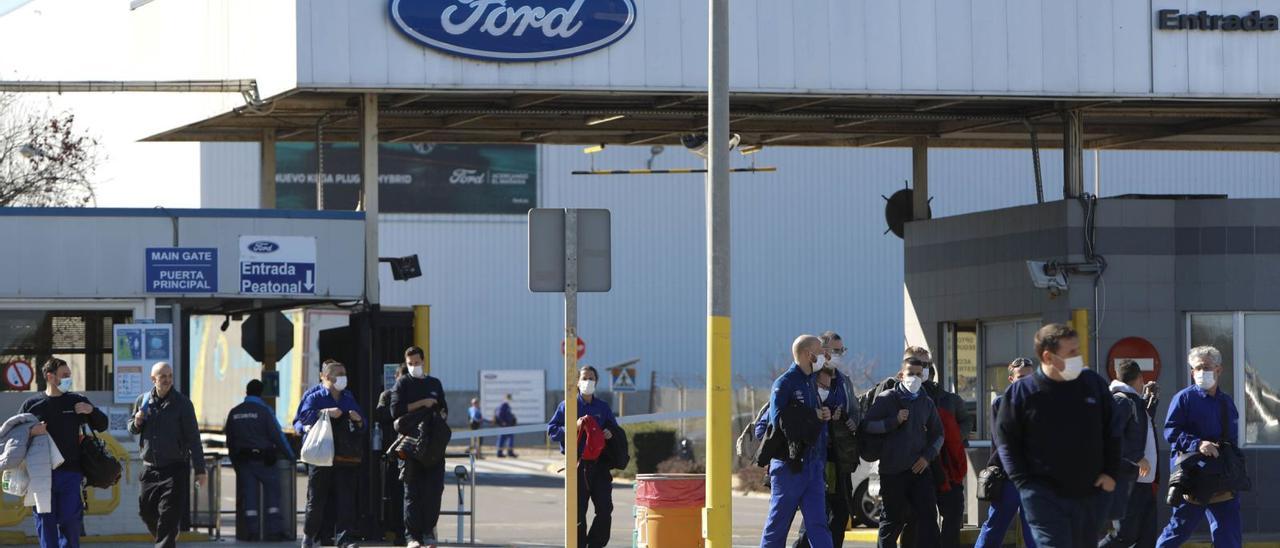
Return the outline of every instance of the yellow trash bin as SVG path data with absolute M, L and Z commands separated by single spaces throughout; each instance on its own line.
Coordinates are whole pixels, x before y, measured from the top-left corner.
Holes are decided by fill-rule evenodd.
M 702 511 L 705 499 L 705 476 L 701 474 L 643 474 L 636 477 L 636 515 L 637 547 L 642 548 L 699 548 L 703 546 L 702 531 Z

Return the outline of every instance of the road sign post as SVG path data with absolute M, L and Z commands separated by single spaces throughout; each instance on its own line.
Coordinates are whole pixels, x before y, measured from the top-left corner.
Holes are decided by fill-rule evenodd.
M 564 427 L 565 461 L 565 547 L 577 548 L 577 429 L 577 395 L 578 359 L 585 351 L 585 345 L 577 335 L 577 296 L 579 292 L 608 292 L 611 287 L 610 219 L 608 209 L 532 209 L 529 213 L 529 246 L 528 261 L 530 290 L 536 292 L 564 292 L 565 317 L 562 353 L 564 357 L 565 407 Z

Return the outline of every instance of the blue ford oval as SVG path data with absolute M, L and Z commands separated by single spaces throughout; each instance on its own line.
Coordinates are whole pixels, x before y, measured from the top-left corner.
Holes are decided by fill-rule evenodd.
M 623 38 L 633 28 L 636 18 L 635 0 L 390 0 L 391 18 L 403 33 L 426 46 L 452 54 L 491 61 L 514 62 L 541 61 L 576 56 L 603 48 Z
M 279 249 L 279 245 L 273 242 L 262 240 L 253 242 L 248 246 L 248 250 L 255 253 L 271 253 Z

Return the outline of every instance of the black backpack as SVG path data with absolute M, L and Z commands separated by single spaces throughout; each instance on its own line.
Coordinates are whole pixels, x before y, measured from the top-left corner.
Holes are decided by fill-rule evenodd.
M 109 488 L 118 483 L 122 475 L 122 465 L 116 458 L 111 455 L 104 441 L 89 429 L 87 425 L 82 425 L 83 434 L 78 447 L 81 468 L 85 479 L 88 486 L 103 489 Z
M 856 437 L 859 456 L 862 460 L 870 462 L 878 461 L 881 457 L 888 434 L 876 434 L 868 432 L 864 429 L 860 429 Z M 864 410 L 864 425 L 867 414 L 879 393 L 897 386 L 896 379 L 888 379 L 876 387 L 864 393 L 859 399 L 859 404 Z M 896 395 L 892 395 L 899 410 L 904 408 Z M 882 389 L 885 385 L 889 387 Z

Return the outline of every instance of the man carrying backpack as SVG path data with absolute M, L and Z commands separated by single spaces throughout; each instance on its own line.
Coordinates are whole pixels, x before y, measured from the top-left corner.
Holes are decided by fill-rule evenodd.
M 918 346 L 910 346 L 904 352 L 904 359 L 914 358 L 924 363 L 922 389 L 934 403 L 943 428 L 944 442 L 938 458 L 930 463 L 930 469 L 936 488 L 937 509 L 942 519 L 940 546 L 944 548 L 953 548 L 959 546 L 959 537 L 964 519 L 964 483 L 968 467 L 966 449 L 967 443 L 967 434 L 972 428 L 970 415 L 962 398 L 956 394 L 945 390 L 939 383 L 940 376 L 936 374 L 935 366 L 928 350 Z M 914 538 L 914 526 L 908 523 L 902 535 L 904 545 L 912 545 Z
M 878 546 L 896 546 L 900 535 L 909 520 L 915 525 L 915 546 L 932 547 L 939 545 L 935 487 L 929 464 L 938 456 L 943 444 L 943 429 L 936 407 L 930 398 L 920 396 L 926 362 L 912 356 L 903 360 L 898 377 L 898 386 L 877 394 L 863 423 L 861 436 L 877 439 L 878 455 L 868 455 L 864 458 L 878 457 L 883 511 L 880 521 Z M 860 447 L 869 447 L 868 443 L 860 442 Z
M 828 526 L 834 547 L 842 547 L 852 504 L 851 474 L 855 471 L 859 463 L 855 436 L 861 417 L 861 409 L 858 404 L 849 378 L 838 371 L 832 359 L 832 354 L 836 349 L 843 350 L 843 344 L 838 334 L 828 330 L 821 337 L 824 354 L 820 356 L 814 377 L 816 381 L 819 400 L 823 406 L 831 411 L 832 419 L 826 424 L 828 431 L 827 458 L 824 476 L 825 480 Z M 805 548 L 809 547 L 808 530 L 802 525 L 798 539 L 793 544 L 793 548 Z
M 586 435 L 579 436 L 578 486 L 577 525 L 578 545 L 584 548 L 602 548 L 609 543 L 613 505 L 611 496 L 612 482 L 609 462 L 597 462 L 618 426 L 609 404 L 595 396 L 598 373 L 594 367 L 587 365 L 580 368 L 577 403 L 578 416 L 577 428 Z M 563 453 L 565 436 L 565 402 L 561 402 L 547 426 L 549 438 L 560 443 Z M 586 524 L 586 515 L 588 499 L 594 507 L 595 514 L 589 530 Z

